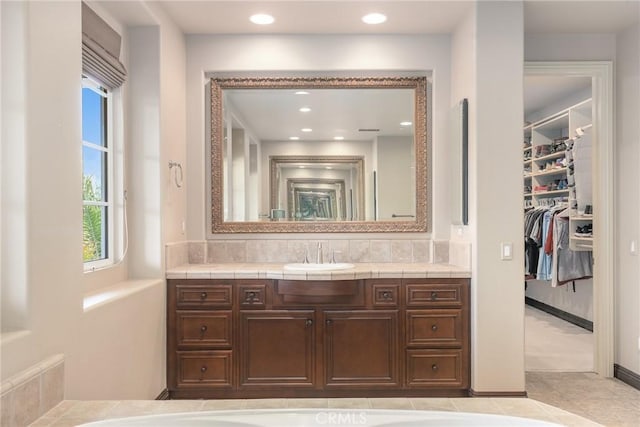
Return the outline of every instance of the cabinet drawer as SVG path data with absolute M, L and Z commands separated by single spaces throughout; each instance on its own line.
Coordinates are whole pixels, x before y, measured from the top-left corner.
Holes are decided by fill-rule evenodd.
M 231 350 L 221 350 L 223 351 L 200 352 L 177 352 L 178 371 L 177 386 L 179 388 L 201 387 L 205 386 L 208 388 L 214 387 L 227 388 L 232 388 L 232 354 Z
M 423 387 L 462 388 L 466 387 L 467 380 L 464 369 L 463 364 L 462 350 L 407 350 L 406 361 L 406 383 L 407 387 Z
M 385 284 L 374 284 L 371 286 L 372 296 L 372 307 L 383 307 L 388 308 L 393 307 L 397 307 L 398 303 L 399 289 L 399 285 Z
M 433 310 L 407 310 L 406 315 L 406 342 L 407 346 L 452 347 L 462 347 L 463 341 L 463 324 L 462 311 L 459 309 L 435 309 Z
M 231 347 L 232 343 L 232 311 L 219 311 L 208 313 L 204 313 L 201 311 L 177 311 L 177 345 L 183 347 L 199 347 L 220 348 Z
M 333 305 L 364 306 L 365 301 L 364 288 L 364 282 L 361 280 L 325 280 L 319 281 L 278 280 L 276 284 L 276 291 L 274 294 L 274 306 L 279 305 L 285 307 L 293 307 L 303 305 L 315 304 L 320 305 Z
M 406 286 L 406 303 L 408 307 L 422 306 L 431 307 L 462 307 L 463 301 L 463 285 L 459 283 L 430 283 L 426 284 L 408 283 Z
M 177 299 L 177 307 L 182 308 L 231 308 L 232 302 L 232 284 L 221 284 L 217 285 L 176 285 Z
M 239 303 L 242 309 L 249 309 L 253 308 L 258 309 L 265 308 L 266 302 L 266 286 L 263 284 L 257 284 L 253 285 L 238 285 L 238 297 Z

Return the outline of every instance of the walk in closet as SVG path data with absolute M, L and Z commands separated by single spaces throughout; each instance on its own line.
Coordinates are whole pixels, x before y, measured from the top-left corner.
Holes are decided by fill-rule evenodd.
M 523 193 L 525 264 L 525 296 L 527 305 L 525 327 L 527 370 L 591 371 L 593 367 L 593 253 L 592 148 L 593 112 L 590 79 L 550 77 L 525 78 L 525 122 L 523 132 Z M 559 342 L 553 343 L 554 334 Z

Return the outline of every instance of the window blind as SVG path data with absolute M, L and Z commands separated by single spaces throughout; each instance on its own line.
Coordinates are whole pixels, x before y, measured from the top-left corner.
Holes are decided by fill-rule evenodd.
M 114 30 L 88 6 L 82 2 L 82 53 L 83 73 L 99 81 L 110 89 L 114 89 L 121 86 L 126 81 L 126 69 L 119 59 L 121 43 L 121 36 Z

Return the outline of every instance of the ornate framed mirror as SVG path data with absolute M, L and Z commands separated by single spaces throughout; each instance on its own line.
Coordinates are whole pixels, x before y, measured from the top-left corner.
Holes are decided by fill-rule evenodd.
M 429 218 L 427 91 L 427 77 L 288 78 L 211 78 L 211 116 L 211 233 L 346 232 L 423 232 L 428 230 Z

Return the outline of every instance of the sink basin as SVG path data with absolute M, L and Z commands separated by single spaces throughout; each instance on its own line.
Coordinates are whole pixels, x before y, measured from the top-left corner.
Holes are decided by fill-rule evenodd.
M 321 264 L 313 263 L 292 263 L 284 265 L 284 270 L 295 271 L 325 271 L 352 269 L 354 265 L 350 263 L 325 263 Z

